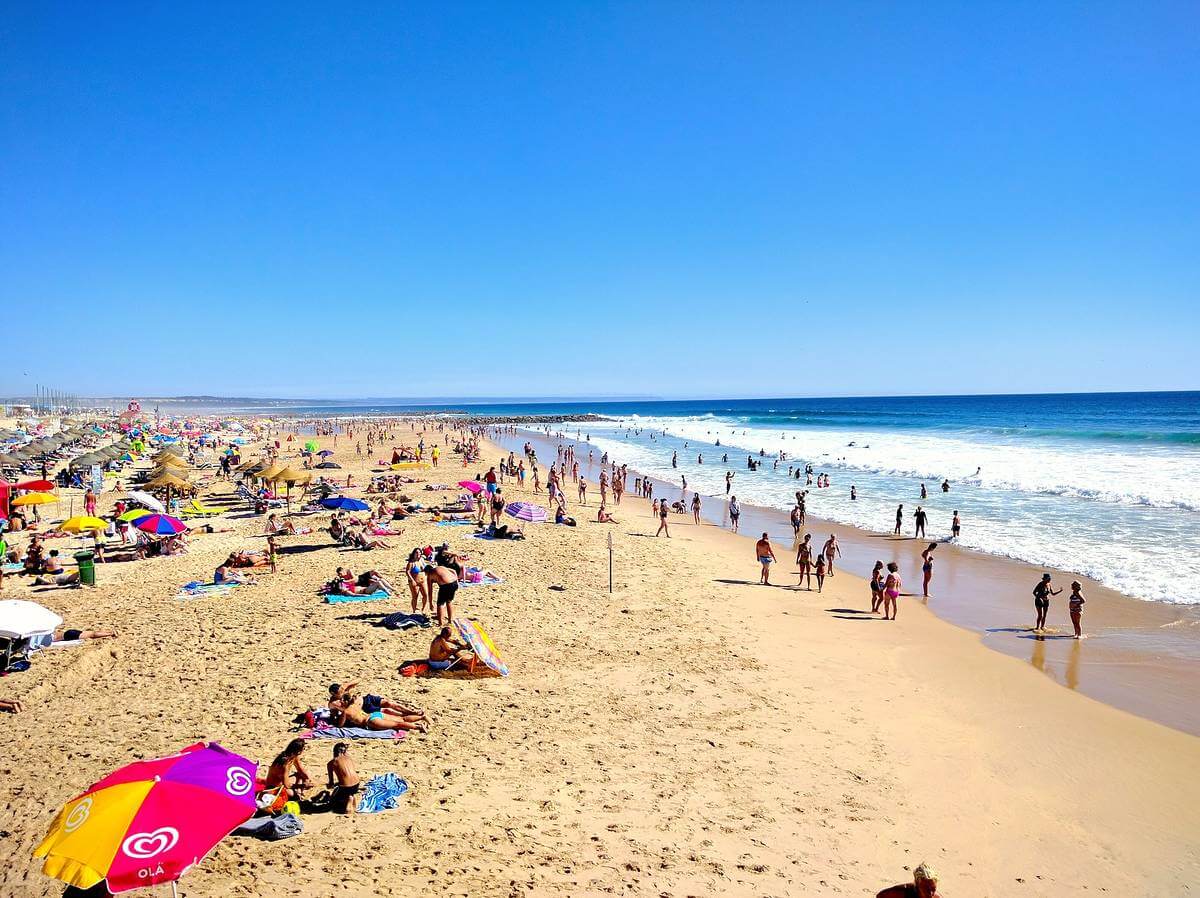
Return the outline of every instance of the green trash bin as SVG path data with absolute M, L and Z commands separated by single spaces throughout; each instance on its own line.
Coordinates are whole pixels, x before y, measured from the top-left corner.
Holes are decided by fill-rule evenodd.
M 78 566 L 79 580 L 80 584 L 90 586 L 95 586 L 95 576 L 94 553 L 89 551 L 83 551 L 73 554 Z

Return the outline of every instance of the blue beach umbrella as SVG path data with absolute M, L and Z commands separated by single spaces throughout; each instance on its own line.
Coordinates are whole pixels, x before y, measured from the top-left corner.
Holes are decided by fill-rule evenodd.
M 361 511 L 369 510 L 369 505 L 361 500 L 348 497 L 341 496 L 339 497 L 332 497 L 321 500 L 320 503 L 324 508 L 332 510 Z

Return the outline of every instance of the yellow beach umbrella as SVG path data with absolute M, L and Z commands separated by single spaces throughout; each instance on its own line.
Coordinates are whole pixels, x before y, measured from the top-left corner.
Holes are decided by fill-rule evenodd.
M 107 529 L 107 523 L 99 518 L 88 516 L 77 516 L 71 518 L 59 525 L 58 529 L 64 532 L 71 533 L 79 533 L 91 531 L 99 531 Z
M 120 515 L 117 520 L 124 522 L 131 522 L 153 514 L 150 510 L 138 508 L 127 511 Z
M 32 506 L 55 503 L 59 501 L 59 497 L 51 493 L 37 492 L 33 492 L 18 497 L 12 500 L 10 504 L 13 506 Z

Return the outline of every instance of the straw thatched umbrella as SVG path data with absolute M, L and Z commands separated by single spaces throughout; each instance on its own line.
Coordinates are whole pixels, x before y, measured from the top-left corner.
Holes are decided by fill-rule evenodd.
M 185 468 L 189 466 L 187 462 L 178 456 L 170 453 L 165 453 L 156 457 L 155 461 L 161 466 L 170 466 L 180 468 Z
M 294 484 L 306 485 L 312 481 L 312 474 L 308 472 L 287 467 L 277 472 L 272 477 L 268 478 L 271 482 L 276 483 L 282 482 L 286 483 L 288 513 L 290 516 L 290 490 Z

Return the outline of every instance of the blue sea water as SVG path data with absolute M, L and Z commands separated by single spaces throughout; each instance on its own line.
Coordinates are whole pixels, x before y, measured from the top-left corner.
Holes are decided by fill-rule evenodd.
M 734 472 L 734 493 L 745 503 L 789 509 L 797 489 L 808 489 L 807 508 L 816 516 L 877 531 L 890 532 L 898 503 L 905 503 L 905 528 L 911 532 L 911 513 L 920 503 L 930 515 L 930 536 L 947 536 L 955 509 L 963 521 L 961 544 L 991 553 L 1081 573 L 1135 598 L 1186 604 L 1200 604 L 1191 566 L 1200 555 L 1200 392 L 710 400 L 445 403 L 416 406 L 371 403 L 289 409 L 324 415 L 393 414 L 453 407 L 475 414 L 603 415 L 613 420 L 566 426 L 565 430 L 600 454 L 672 483 L 686 476 L 689 488 L 723 498 L 725 471 Z M 831 488 L 819 490 L 789 476 L 788 469 L 807 465 L 830 476 Z M 757 471 L 747 469 L 747 455 L 766 458 Z M 950 480 L 950 492 L 941 492 L 942 479 Z M 927 486 L 928 499 L 920 499 L 920 484 Z

